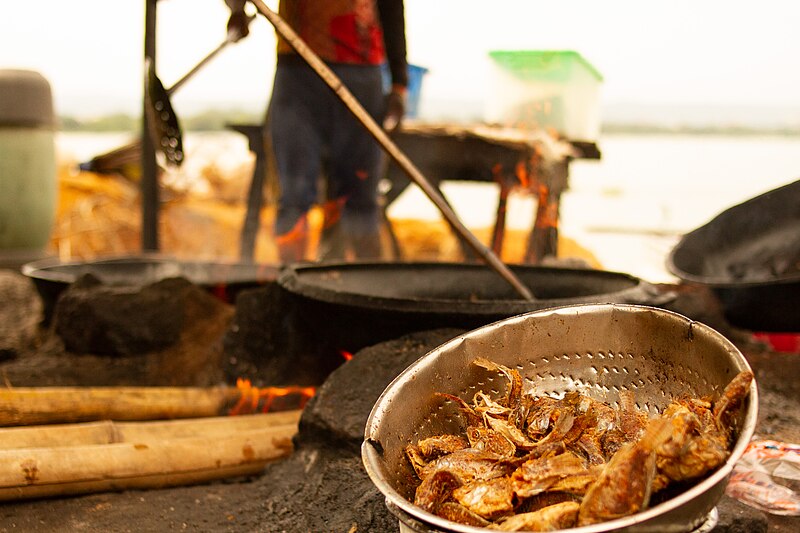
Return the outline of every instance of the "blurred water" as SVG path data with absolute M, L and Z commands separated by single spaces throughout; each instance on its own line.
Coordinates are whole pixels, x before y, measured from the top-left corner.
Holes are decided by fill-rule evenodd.
M 591 211 L 591 206 L 599 199 L 612 210 L 596 217 L 590 225 L 609 228 L 618 227 L 683 232 L 703 223 L 721 210 L 779 186 L 800 179 L 800 138 L 774 137 L 675 136 L 608 136 L 600 142 L 604 158 L 598 163 L 577 161 L 571 167 L 571 190 L 565 202 L 564 219 L 568 220 L 575 211 Z
M 664 264 L 669 252 L 683 234 L 703 225 L 725 209 L 780 186 L 800 179 L 800 138 L 769 137 L 677 136 L 609 136 L 602 141 L 603 159 L 601 163 L 576 162 L 571 169 L 571 190 L 565 195 L 561 213 L 563 231 L 591 249 L 605 268 L 629 272 L 652 281 L 673 281 Z
M 205 165 L 211 163 L 224 166 L 233 163 L 239 163 L 251 157 L 248 151 L 248 143 L 246 137 L 236 132 L 198 132 L 184 134 L 183 139 L 186 162 L 194 167 Z M 94 133 L 90 132 L 59 132 L 56 137 L 56 144 L 59 158 L 64 161 L 72 161 L 83 162 L 88 161 L 97 156 L 138 141 L 137 137 L 130 133 L 126 132 Z
M 94 157 L 128 144 L 135 140 L 134 136 L 127 132 L 96 133 L 92 132 L 58 132 L 56 136 L 56 147 L 59 160 L 63 162 L 83 162 L 88 161 Z

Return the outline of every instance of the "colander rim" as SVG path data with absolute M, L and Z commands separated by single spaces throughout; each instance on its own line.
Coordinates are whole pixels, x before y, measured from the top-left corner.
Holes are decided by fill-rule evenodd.
M 457 336 L 431 350 L 411 364 L 390 383 L 376 401 L 366 423 L 364 440 L 361 446 L 362 463 L 371 480 L 388 501 L 414 518 L 424 523 L 450 533 L 485 533 L 485 528 L 465 525 L 450 521 L 423 510 L 410 502 L 389 484 L 380 473 L 380 444 L 372 437 L 378 430 L 379 415 L 398 387 L 421 366 L 427 364 L 439 354 L 471 337 L 492 329 L 553 314 L 582 314 L 604 312 L 610 309 L 623 312 L 654 312 L 668 319 L 684 322 L 692 328 L 698 328 L 718 340 L 733 358 L 739 369 L 752 371 L 748 362 L 732 342 L 710 326 L 693 320 L 673 311 L 644 305 L 607 303 L 609 304 L 581 304 L 562 306 L 524 313 L 483 326 Z M 736 442 L 727 460 L 715 471 L 696 485 L 677 495 L 644 511 L 625 517 L 601 523 L 558 531 L 565 533 L 598 533 L 630 528 L 647 522 L 683 506 L 710 491 L 716 486 L 727 481 L 737 460 L 742 456 L 755 431 L 758 405 L 758 394 L 756 382 L 751 383 L 744 420 Z

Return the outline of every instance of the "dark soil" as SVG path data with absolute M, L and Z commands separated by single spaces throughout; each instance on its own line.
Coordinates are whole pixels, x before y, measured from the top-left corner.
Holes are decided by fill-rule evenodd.
M 293 455 L 268 466 L 262 475 L 195 486 L 99 494 L 0 504 L 0 532 L 124 532 L 169 531 L 338 532 L 397 531 L 397 522 L 386 510 L 382 498 L 364 473 L 358 449 L 365 420 L 378 395 L 394 376 L 416 358 L 457 333 L 456 329 L 418 333 L 359 351 L 352 360 L 334 371 L 305 409 Z M 40 325 L 42 305 L 30 281 L 13 271 L 0 271 L 0 375 L 8 386 L 103 385 L 164 385 L 207 386 L 229 381 L 224 368 L 228 356 L 223 339 L 237 311 L 230 305 L 206 300 L 203 296 L 188 292 L 182 332 L 174 346 L 135 355 L 114 356 L 68 352 L 53 328 Z M 754 341 L 748 333 L 729 328 L 709 304 L 708 295 L 684 288 L 676 310 L 719 329 L 741 349 L 755 370 L 760 395 L 758 437 L 800 443 L 800 355 L 777 353 Z M 765 531 L 786 533 L 800 530 L 800 519 L 765 515 L 724 496 L 718 507 L 722 518 L 714 531 Z

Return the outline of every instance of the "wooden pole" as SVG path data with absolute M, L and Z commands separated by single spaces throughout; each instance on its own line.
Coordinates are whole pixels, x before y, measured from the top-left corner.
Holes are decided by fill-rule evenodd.
M 492 170 L 494 181 L 499 185 L 499 194 L 494 228 L 491 241 L 491 248 L 496 255 L 501 256 L 505 235 L 508 197 L 511 189 L 506 182 L 501 165 L 497 165 Z
M 0 438 L 6 444 L 30 446 L 0 449 L 0 501 L 4 501 L 118 490 L 158 488 L 199 483 L 235 476 L 259 474 L 268 462 L 288 455 L 292 449 L 292 436 L 296 433 L 299 412 L 274 417 L 268 414 L 218 418 L 199 421 L 176 421 L 159 423 L 111 424 L 110 438 L 125 440 L 109 443 L 82 442 L 98 438 L 96 433 L 80 433 L 87 428 L 65 427 L 19 428 L 0 430 Z M 70 436 L 61 441 L 58 437 L 59 433 Z M 38 447 L 45 443 L 56 443 L 56 446 Z
M 136 442 L 143 443 L 201 436 L 210 438 L 223 437 L 230 434 L 291 425 L 296 427 L 301 413 L 300 409 L 283 412 L 230 416 L 182 419 L 178 420 L 137 422 L 119 422 L 107 420 L 74 424 L 57 424 L 4 428 L 0 429 L 0 450 L 27 448 L 49 448 L 111 444 L 123 442 Z
M 226 406 L 238 400 L 241 394 L 237 388 L 229 387 L 196 388 L 186 387 L 44 387 L 40 388 L 12 388 L 0 389 L 0 426 L 12 426 L 90 421 L 95 420 L 153 420 L 217 416 L 222 414 Z

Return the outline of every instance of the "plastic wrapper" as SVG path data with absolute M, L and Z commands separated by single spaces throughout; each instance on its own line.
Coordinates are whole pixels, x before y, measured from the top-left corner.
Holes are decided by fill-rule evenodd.
M 800 515 L 800 494 L 791 486 L 800 487 L 800 445 L 768 440 L 754 440 L 748 446 L 745 452 L 736 465 L 726 488 L 726 494 L 752 507 L 774 514 L 796 516 Z

